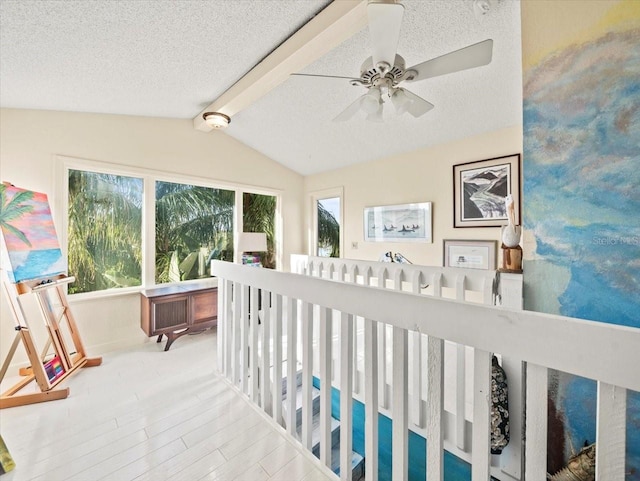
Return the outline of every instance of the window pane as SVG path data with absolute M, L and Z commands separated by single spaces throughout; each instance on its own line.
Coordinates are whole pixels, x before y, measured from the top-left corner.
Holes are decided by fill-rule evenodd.
M 156 283 L 163 283 L 210 277 L 210 260 L 215 259 L 233 261 L 233 233 L 234 191 L 210 188 L 191 185 L 157 181 L 156 185 L 156 243 L 155 270 Z
M 317 205 L 317 243 L 317 255 L 325 257 L 340 257 L 340 196 L 334 198 L 330 198 L 318 200 Z
M 243 232 L 266 232 L 268 253 L 261 255 L 261 262 L 263 267 L 274 269 L 276 267 L 275 258 L 275 230 L 276 196 L 255 194 L 251 193 L 243 193 Z
M 83 293 L 123 287 L 140 286 L 142 277 L 142 247 L 141 249 L 143 183 L 142 179 L 130 177 L 76 170 L 69 170 L 68 185 L 68 251 L 69 273 L 76 278 L 75 282 L 69 285 L 69 293 Z

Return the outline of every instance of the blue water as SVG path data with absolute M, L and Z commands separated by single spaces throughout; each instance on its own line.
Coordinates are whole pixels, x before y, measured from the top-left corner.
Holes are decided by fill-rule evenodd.
M 9 255 L 13 271 L 9 273 L 12 282 L 18 282 L 49 277 L 66 272 L 67 269 L 65 260 L 60 249 L 45 249 L 38 250 L 15 252 L 10 252 Z

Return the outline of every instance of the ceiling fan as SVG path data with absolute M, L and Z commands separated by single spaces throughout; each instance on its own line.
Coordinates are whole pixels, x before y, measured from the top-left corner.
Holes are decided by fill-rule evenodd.
M 332 120 L 337 121 L 345 121 L 350 119 L 360 111 L 367 113 L 367 120 L 383 122 L 383 104 L 390 100 L 398 114 L 408 113 L 416 118 L 422 116 L 435 106 L 431 103 L 399 85 L 403 82 L 410 83 L 489 64 L 492 58 L 493 39 L 488 39 L 483 41 L 406 68 L 404 59 L 396 53 L 405 6 L 392 0 L 369 0 L 367 10 L 369 33 L 373 47 L 372 57 L 365 60 L 360 69 L 360 77 L 356 78 L 326 75 L 304 74 L 291 74 L 293 75 L 345 79 L 349 80 L 351 85 L 364 87 L 368 90 Z

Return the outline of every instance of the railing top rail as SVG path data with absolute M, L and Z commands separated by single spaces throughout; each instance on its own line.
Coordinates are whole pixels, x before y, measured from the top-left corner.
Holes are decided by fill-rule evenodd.
M 440 338 L 517 358 L 540 365 L 630 389 L 640 392 L 640 370 L 623 367 L 640 365 L 640 329 L 527 311 L 519 311 L 417 295 L 393 290 L 376 288 L 263 269 L 258 269 L 222 261 L 212 261 L 212 274 L 224 279 L 249 285 L 297 299 Z

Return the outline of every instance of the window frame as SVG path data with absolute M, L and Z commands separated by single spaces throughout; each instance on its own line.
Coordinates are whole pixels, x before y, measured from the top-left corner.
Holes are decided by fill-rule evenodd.
M 155 189 L 157 181 L 195 185 L 208 188 L 230 190 L 235 192 L 234 221 L 234 263 L 240 262 L 240 256 L 238 252 L 238 241 L 243 223 L 242 195 L 246 192 L 256 194 L 276 196 L 276 225 L 275 230 L 276 268 L 283 266 L 282 237 L 283 232 L 282 217 L 282 190 L 230 182 L 199 176 L 182 174 L 106 162 L 56 155 L 54 176 L 56 197 L 54 218 L 59 229 L 58 236 L 62 252 L 68 259 L 68 182 L 69 170 L 78 170 L 98 173 L 140 178 L 143 183 L 141 248 L 142 248 L 141 286 L 117 288 L 70 295 L 72 300 L 86 300 L 134 294 L 150 288 L 201 282 L 202 279 L 185 280 L 178 283 L 155 284 Z

